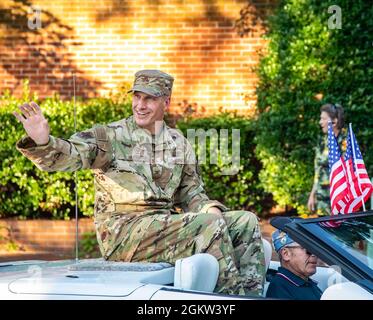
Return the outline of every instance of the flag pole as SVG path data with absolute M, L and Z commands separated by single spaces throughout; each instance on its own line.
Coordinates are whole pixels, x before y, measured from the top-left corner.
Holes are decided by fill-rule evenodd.
M 356 159 L 355 142 L 353 138 L 352 125 L 353 124 L 349 123 L 349 131 L 351 143 L 353 155 L 353 160 L 354 166 L 356 173 L 357 178 L 358 180 L 358 184 L 360 191 L 362 195 L 362 199 L 361 199 L 364 213 L 366 211 L 363 194 L 360 187 L 359 178 L 359 174 L 357 168 Z

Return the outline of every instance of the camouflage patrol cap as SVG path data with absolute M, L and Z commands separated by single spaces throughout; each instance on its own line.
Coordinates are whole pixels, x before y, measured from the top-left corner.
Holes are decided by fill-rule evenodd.
M 159 70 L 141 70 L 136 72 L 133 87 L 128 92 L 140 91 L 153 96 L 158 97 L 163 96 L 167 96 L 171 95 L 172 87 L 174 79 L 173 77 Z

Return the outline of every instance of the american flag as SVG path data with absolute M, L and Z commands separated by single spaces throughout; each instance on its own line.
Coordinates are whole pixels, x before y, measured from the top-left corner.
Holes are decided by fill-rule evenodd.
M 349 124 L 349 128 L 347 144 L 347 148 L 345 156 L 345 163 L 347 176 L 347 180 L 349 188 L 351 195 L 351 199 L 346 209 L 346 213 L 356 212 L 366 201 L 370 196 L 373 190 L 373 187 L 368 175 L 361 153 L 354 134 L 352 128 L 351 124 Z
M 328 147 L 329 151 L 328 155 L 329 167 L 330 177 L 329 175 L 330 185 L 331 215 L 336 215 L 340 213 L 347 213 L 346 208 L 349 204 L 350 200 L 350 194 L 346 176 L 346 168 L 344 160 L 341 155 L 341 152 L 336 138 L 334 135 L 332 127 L 332 123 L 333 122 L 329 121 L 328 126 Z

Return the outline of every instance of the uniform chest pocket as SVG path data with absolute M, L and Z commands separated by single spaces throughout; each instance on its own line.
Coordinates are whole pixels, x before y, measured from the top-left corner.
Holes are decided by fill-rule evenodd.
M 115 164 L 115 169 L 119 171 L 120 172 L 127 172 L 136 173 L 136 167 L 133 161 L 126 160 L 124 159 L 116 159 Z
M 120 143 L 115 146 L 114 151 L 115 149 L 115 169 L 119 171 L 120 172 L 130 172 L 135 173 L 136 169 L 135 162 L 134 164 L 132 153 L 133 153 L 133 149 L 131 145 L 127 143 Z

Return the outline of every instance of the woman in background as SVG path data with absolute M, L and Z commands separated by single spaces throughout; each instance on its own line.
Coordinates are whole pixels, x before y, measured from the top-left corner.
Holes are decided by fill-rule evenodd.
M 318 214 L 320 216 L 330 215 L 331 212 L 330 197 L 329 170 L 328 165 L 328 145 L 327 141 L 328 131 L 328 120 L 332 121 L 334 135 L 337 139 L 340 148 L 343 156 L 346 150 L 346 140 L 347 134 L 344 128 L 344 111 L 341 105 L 335 104 L 324 104 L 320 109 L 320 119 L 319 123 L 321 127 L 323 134 L 320 138 L 317 146 L 314 164 L 315 171 L 313 187 L 309 196 L 308 203 L 308 209 L 313 212 Z

